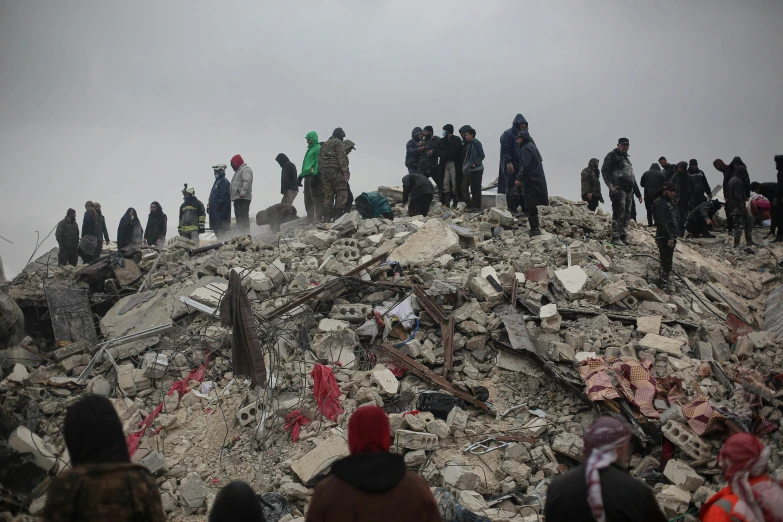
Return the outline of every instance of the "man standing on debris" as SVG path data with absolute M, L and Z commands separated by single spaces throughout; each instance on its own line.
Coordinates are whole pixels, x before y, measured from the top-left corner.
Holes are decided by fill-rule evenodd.
M 460 160 L 462 148 L 462 140 L 453 134 L 455 128 L 450 124 L 443 125 L 443 136 L 439 142 L 439 150 L 440 158 L 443 164 L 443 188 L 444 206 L 449 207 L 453 197 L 454 207 L 461 200 L 460 191 L 457 176 L 462 167 Z
M 79 227 L 76 221 L 76 211 L 73 209 L 68 209 L 65 218 L 58 223 L 56 230 L 55 237 L 59 247 L 58 258 L 58 266 L 69 265 L 76 266 L 78 262 L 78 256 L 77 252 L 79 243 Z
M 739 157 L 735 157 L 731 164 L 733 171 L 733 176 L 729 181 L 725 190 L 726 214 L 732 214 L 734 225 L 734 247 L 736 248 L 740 246 L 743 228 L 745 232 L 746 245 L 750 246 L 754 245 L 752 234 L 752 220 L 747 206 L 750 198 L 749 176 L 747 172 L 747 168 Z
M 236 231 L 237 235 L 248 235 L 250 232 L 249 213 L 249 209 L 252 198 L 253 173 L 251 168 L 245 163 L 241 155 L 237 154 L 231 159 L 231 165 L 234 172 L 230 185 L 231 191 L 231 200 L 234 206 L 234 212 L 236 220 Z
M 179 217 L 179 225 L 178 229 L 179 235 L 191 240 L 198 248 L 199 242 L 199 234 L 205 232 L 206 213 L 203 204 L 195 196 L 195 189 L 186 184 L 182 192 L 184 200 L 180 208 Z
M 689 166 L 688 171 L 691 183 L 691 190 L 690 207 L 693 208 L 701 203 L 709 201 L 712 197 L 712 190 L 704 172 L 699 168 L 697 159 L 691 159 L 689 162 Z
M 769 522 L 783 520 L 783 488 L 778 481 L 772 479 L 768 474 L 768 467 L 770 456 L 770 449 L 760 440 L 750 433 L 736 433 L 727 439 L 718 455 L 718 462 L 729 484 L 703 504 L 698 519 L 703 522 L 725 522 L 742 521 Z
M 156 200 L 150 204 L 150 211 L 144 235 L 144 239 L 147 245 L 154 246 L 161 248 L 165 245 L 167 230 L 167 216 L 163 213 L 161 205 Z
M 518 148 L 516 145 L 517 136 L 519 131 L 528 129 L 528 122 L 522 114 L 517 114 L 514 119 L 511 128 L 507 129 L 500 137 L 500 164 L 498 182 L 498 194 L 506 194 L 508 188 L 514 184 L 514 176 L 519 172 L 519 163 Z
M 599 166 L 599 160 L 593 157 L 589 162 L 587 167 L 581 171 L 581 194 L 582 200 L 587 202 L 588 210 L 595 211 L 599 204 L 604 202 L 601 190 Z
M 425 176 L 418 174 L 408 174 L 402 178 L 403 194 L 403 208 L 410 201 L 408 208 L 408 215 L 412 217 L 418 215 L 427 217 L 434 194 L 434 190 L 431 181 Z
M 527 130 L 520 130 L 517 135 L 517 144 L 519 148 L 519 171 L 514 182 L 515 186 L 523 190 L 524 205 L 527 212 L 530 231 L 530 237 L 541 236 L 538 206 L 548 206 L 548 189 L 545 174 L 537 146 L 533 143 Z
M 351 455 L 334 462 L 329 476 L 317 484 L 305 518 L 305 522 L 351 522 L 367 521 L 390 522 L 441 522 L 437 503 L 425 480 L 415 472 L 407 470 L 402 456 L 390 452 L 391 440 L 389 419 L 382 409 L 375 405 L 356 408 L 348 422 L 348 444 Z
M 218 241 L 224 241 L 230 238 L 231 234 L 231 184 L 225 177 L 226 164 L 219 164 L 212 167 L 215 180 L 209 196 L 207 211 L 209 215 L 210 225 L 215 234 Z
M 470 194 L 471 189 L 470 186 L 470 177 L 468 173 L 464 172 L 464 167 L 468 145 L 466 141 L 466 131 L 472 128 L 470 125 L 464 125 L 458 130 L 463 143 L 461 150 L 460 163 L 463 167 L 462 177 L 458 180 L 461 200 L 465 205 L 463 208 L 472 206 L 472 200 Z M 458 209 L 460 206 L 458 203 Z
M 605 156 L 602 168 L 602 175 L 605 183 L 609 188 L 613 214 L 612 219 L 612 243 L 618 246 L 625 246 L 629 244 L 627 239 L 628 227 L 631 217 L 633 197 L 636 184 L 633 168 L 628 155 L 629 145 L 629 138 L 620 138 L 616 148 Z
M 299 191 L 298 189 L 297 170 L 295 166 L 284 153 L 280 153 L 276 156 L 275 160 L 281 168 L 281 189 L 282 199 L 281 203 L 293 204 L 294 201 Z
M 673 176 L 676 172 L 676 165 L 669 163 L 667 159 L 663 156 L 661 156 L 658 161 L 662 169 L 664 176 L 664 181 L 671 181 Z
M 647 214 L 648 226 L 651 227 L 655 225 L 654 218 L 653 205 L 655 200 L 660 194 L 662 186 L 665 180 L 665 176 L 658 163 L 653 163 L 648 171 L 643 174 L 640 180 L 641 187 L 644 188 L 644 202 Z
M 434 132 L 433 127 L 428 125 L 424 127 L 423 134 L 423 138 L 419 143 L 418 149 L 419 153 L 419 167 L 417 173 L 424 176 L 432 179 L 436 184 L 438 188 L 440 202 L 443 202 L 443 179 L 438 162 L 438 145 L 439 139 L 433 135 Z
M 662 511 L 651 488 L 643 482 L 631 477 L 627 470 L 630 450 L 631 430 L 625 423 L 608 416 L 601 416 L 586 431 L 584 438 L 584 460 L 582 464 L 554 478 L 548 489 L 543 517 L 549 522 L 666 522 L 667 518 Z
M 110 241 L 105 218 L 102 213 L 102 208 L 100 203 L 96 201 L 94 204 L 94 208 L 98 218 L 97 227 L 97 239 L 96 248 L 93 257 L 96 260 L 101 257 L 104 244 L 101 240 L 102 237 L 108 247 Z
M 66 447 L 71 459 L 71 468 L 55 477 L 48 489 L 43 515 L 44 522 L 66 522 L 75 521 L 94 522 L 110 520 L 114 522 L 164 522 L 166 518 L 162 506 L 160 492 L 154 476 L 142 466 L 131 462 L 120 419 L 110 401 L 102 395 L 88 395 L 67 408 L 63 430 Z
M 349 160 L 343 142 L 346 135 L 342 128 L 337 127 L 333 132 L 332 136 L 321 146 L 320 151 L 319 163 L 323 185 L 323 221 L 329 222 L 342 216 L 345 210 L 348 194 L 348 183 L 350 179 Z
M 304 201 L 307 217 L 310 222 L 320 222 L 323 215 L 323 206 L 324 202 L 323 191 L 323 187 L 320 175 L 319 160 L 321 147 L 319 143 L 318 136 L 315 131 L 311 131 L 306 134 L 307 148 L 303 162 L 302 169 L 299 175 L 299 181 L 304 180 Z
M 117 235 L 117 248 L 121 249 L 129 246 L 142 244 L 144 235 L 143 229 L 138 217 L 137 213 L 134 208 L 128 208 L 119 223 Z
M 687 171 L 689 165 L 684 161 L 677 163 L 677 171 L 671 181 L 675 187 L 674 204 L 676 217 L 678 225 L 679 236 L 683 238 L 685 230 L 685 223 L 690 210 L 691 188 L 691 183 L 690 176 Z
M 292 204 L 286 203 L 279 203 L 269 207 L 263 211 L 259 211 L 256 216 L 256 224 L 260 226 L 269 224 L 274 233 L 279 232 L 281 224 L 298 219 L 297 218 L 297 210 Z
M 717 200 L 713 200 L 701 203 L 694 208 L 689 214 L 685 225 L 686 231 L 690 233 L 692 238 L 715 238 L 716 236 L 712 235 L 710 231 L 712 231 L 714 215 L 722 206 L 721 202 Z
M 483 162 L 485 155 L 482 144 L 476 137 L 476 130 L 472 128 L 465 129 L 465 155 L 462 168 L 463 176 L 469 180 L 469 185 L 472 196 L 468 201 L 472 201 L 472 207 L 477 210 L 480 210 L 482 206 L 482 194 L 481 194 L 483 174 L 484 171 Z
M 84 264 L 90 264 L 95 258 L 94 256 L 98 241 L 98 216 L 92 201 L 85 202 L 85 213 L 83 218 L 82 231 L 82 237 L 79 243 L 78 250 L 78 254 L 81 258 Z
M 662 289 L 668 285 L 670 275 L 673 265 L 673 257 L 678 231 L 678 225 L 675 211 L 672 200 L 674 197 L 675 188 L 673 182 L 665 182 L 662 187 L 661 195 L 655 200 L 653 213 L 656 225 L 656 242 L 659 252 L 660 261 L 659 278 L 659 287 Z
M 419 158 L 419 144 L 423 138 L 423 130 L 419 127 L 415 127 L 412 131 L 410 140 L 406 144 L 406 148 L 405 165 L 409 174 L 414 174 L 418 172 Z

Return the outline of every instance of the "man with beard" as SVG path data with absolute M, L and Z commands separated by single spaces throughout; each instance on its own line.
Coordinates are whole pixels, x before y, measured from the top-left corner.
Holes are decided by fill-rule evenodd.
M 73 209 L 68 209 L 66 217 L 58 223 L 56 230 L 55 237 L 59 247 L 58 258 L 58 266 L 70 265 L 76 266 L 78 262 L 79 226 L 76 221 L 76 211 Z
M 612 219 L 612 244 L 619 246 L 625 246 L 629 244 L 627 239 L 628 227 L 631 218 L 634 190 L 636 183 L 632 165 L 629 158 L 628 152 L 630 144 L 628 138 L 620 138 L 616 148 L 605 157 L 601 170 L 604 181 L 609 188 L 613 214 Z
M 654 218 L 653 205 L 655 200 L 660 194 L 661 188 L 665 180 L 665 176 L 658 163 L 653 163 L 648 171 L 643 174 L 640 181 L 641 188 L 644 188 L 644 202 L 646 209 L 648 224 L 651 228 L 654 224 Z
M 587 202 L 589 211 L 595 211 L 599 204 L 604 202 L 601 190 L 599 166 L 599 160 L 593 157 L 589 162 L 587 167 L 581 171 L 581 194 L 582 200 Z
M 443 180 L 439 169 L 438 158 L 438 145 L 439 139 L 433 135 L 433 127 L 428 125 L 424 127 L 423 134 L 423 138 L 419 143 L 418 149 L 419 155 L 419 163 L 417 173 L 424 176 L 432 179 L 436 184 L 438 188 L 440 201 L 443 202 Z

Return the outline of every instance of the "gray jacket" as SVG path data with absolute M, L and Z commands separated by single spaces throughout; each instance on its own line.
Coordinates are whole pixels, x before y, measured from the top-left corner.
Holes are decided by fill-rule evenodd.
M 253 173 L 251 168 L 245 163 L 234 173 L 230 186 L 231 194 L 231 202 L 235 201 L 241 198 L 249 201 L 252 200 L 252 193 Z

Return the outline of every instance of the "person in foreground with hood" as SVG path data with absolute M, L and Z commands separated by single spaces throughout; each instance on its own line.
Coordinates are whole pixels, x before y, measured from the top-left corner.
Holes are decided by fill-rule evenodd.
M 418 215 L 427 217 L 434 195 L 434 188 L 429 178 L 419 174 L 408 174 L 402 178 L 403 194 L 403 208 L 410 201 L 408 208 L 408 215 L 412 217 Z
M 549 522 L 667 522 L 666 517 L 658 504 L 652 489 L 643 482 L 632 477 L 627 471 L 632 431 L 624 422 L 608 416 L 600 416 L 586 431 L 584 437 L 584 459 L 582 464 L 554 478 L 548 489 L 543 517 Z
M 207 208 L 207 212 L 209 216 L 210 226 L 214 232 L 218 241 L 225 241 L 231 237 L 231 185 L 225 176 L 226 164 L 219 164 L 212 166 L 215 180 L 210 193 Z
M 423 130 L 419 127 L 415 127 L 411 133 L 411 139 L 406 144 L 405 166 L 407 169 L 409 174 L 413 174 L 417 173 L 418 169 L 419 152 L 418 150 L 419 144 L 423 138 Z
M 729 484 L 703 504 L 699 514 L 699 520 L 703 522 L 783 522 L 783 485 L 769 476 L 767 471 L 770 457 L 770 449 L 758 438 L 748 433 L 736 433 L 727 439 L 718 455 L 718 462 Z
M 197 248 L 199 245 L 199 234 L 205 232 L 206 226 L 206 215 L 203 203 L 196 198 L 194 187 L 189 187 L 185 184 L 182 194 L 184 200 L 180 208 L 178 229 L 179 235 L 187 238 L 194 242 Z
M 323 214 L 323 205 L 324 201 L 323 192 L 323 187 L 320 176 L 319 160 L 321 147 L 318 139 L 318 135 L 315 131 L 311 131 L 306 134 L 307 150 L 303 160 L 302 169 L 299 175 L 299 181 L 304 180 L 304 201 L 307 217 L 310 222 L 321 222 Z
M 98 215 L 94 209 L 94 205 L 92 201 L 85 202 L 85 213 L 83 217 L 83 223 L 81 229 L 82 236 L 78 246 L 78 254 L 81 258 L 84 264 L 88 264 L 95 260 L 95 253 L 98 241 Z
M 317 485 L 305 517 L 305 522 L 351 522 L 366 521 L 389 522 L 441 522 L 438 506 L 425 480 L 415 472 L 407 471 L 403 457 L 390 452 L 391 440 L 389 420 L 385 412 L 375 405 L 358 407 L 348 421 L 348 443 L 351 455 L 333 463 L 330 475 Z
M 516 143 L 519 147 L 519 171 L 514 182 L 515 186 L 523 189 L 523 198 L 528 217 L 531 237 L 541 235 L 538 210 L 537 206 L 548 206 L 548 189 L 545 175 L 540 155 L 527 130 L 522 130 L 518 132 Z
M 144 231 L 138 217 L 137 213 L 134 208 L 128 208 L 119 223 L 117 235 L 117 242 L 118 250 L 133 245 L 142 245 L 144 237 Z
M 774 207 L 773 211 L 776 217 L 777 235 L 773 242 L 783 242 L 783 155 L 777 155 L 774 157 L 777 173 L 777 186 L 773 203 Z
M 296 167 L 285 154 L 280 153 L 276 156 L 275 160 L 281 168 L 281 192 L 282 198 L 281 203 L 293 204 L 294 201 L 299 192 L 298 187 L 298 176 Z
M 701 203 L 694 208 L 689 214 L 685 225 L 686 231 L 690 233 L 692 238 L 716 238 L 711 232 L 714 222 L 714 215 L 719 211 L 722 206 L 721 202 L 717 199 Z
M 108 246 L 110 241 L 105 218 L 102 213 L 102 208 L 99 202 L 95 201 L 93 204 L 98 220 L 96 229 L 97 231 L 97 239 L 96 248 L 93 257 L 96 260 L 101 257 L 104 244 Z M 100 241 L 103 237 L 104 242 Z
M 675 187 L 675 193 L 673 202 L 675 208 L 675 212 L 678 224 L 679 236 L 683 238 L 685 231 L 685 223 L 689 214 L 691 209 L 690 202 L 692 193 L 690 176 L 687 171 L 689 165 L 684 161 L 677 163 L 677 170 L 675 175 L 671 180 Z
M 599 204 L 604 202 L 601 190 L 599 164 L 598 158 L 592 158 L 589 162 L 587 167 L 581 171 L 581 196 L 582 200 L 587 202 L 588 210 L 595 211 Z
M 114 522 L 164 522 L 166 518 L 162 507 L 160 492 L 155 478 L 143 466 L 131 463 L 120 419 L 110 401 L 102 395 L 88 395 L 69 407 L 66 412 L 63 430 L 66 447 L 70 455 L 72 468 L 59 474 L 53 481 L 48 490 L 43 516 L 44 522 L 102 522 L 110 520 Z
M 653 207 L 655 199 L 660 195 L 661 188 L 665 181 L 665 175 L 661 170 L 659 163 L 653 163 L 648 171 L 643 174 L 639 183 L 644 190 L 644 202 L 647 214 L 648 226 L 651 227 L 655 225 Z
M 59 250 L 58 255 L 58 266 L 68 265 L 77 266 L 78 261 L 79 227 L 76 221 L 76 211 L 73 209 L 68 209 L 65 218 L 58 223 L 55 235 Z
M 670 274 L 673 266 L 673 256 L 678 234 L 678 224 L 675 209 L 673 203 L 675 188 L 672 182 L 668 181 L 663 184 L 660 196 L 656 198 L 653 209 L 656 226 L 656 244 L 658 248 L 660 261 L 658 286 L 662 289 L 668 286 Z
M 208 522 L 265 522 L 262 506 L 252 488 L 246 483 L 242 481 L 236 480 L 231 482 L 220 490 L 216 498 L 209 516 Z
M 750 197 L 750 183 L 747 168 L 739 157 L 735 157 L 730 166 L 732 168 L 733 174 L 726 187 L 724 192 L 726 204 L 726 215 L 730 213 L 733 217 L 734 231 L 734 247 L 739 248 L 743 231 L 745 232 L 746 245 L 751 246 L 755 244 L 752 237 L 752 220 L 748 205 Z
M 637 185 L 628 152 L 630 146 L 628 138 L 620 138 L 616 148 L 608 153 L 604 160 L 601 170 L 604 181 L 609 189 L 612 206 L 612 244 L 619 246 L 625 246 L 629 243 L 627 237 L 629 224 L 631 217 L 633 202 L 634 189 Z
M 144 240 L 147 245 L 154 246 L 161 248 L 165 245 L 167 230 L 167 216 L 163 213 L 161 205 L 156 200 L 150 204 L 150 211 L 144 235 Z
M 500 138 L 500 161 L 498 181 L 498 194 L 506 194 L 508 188 L 514 184 L 513 178 L 519 170 L 519 152 L 516 143 L 517 135 L 520 130 L 527 130 L 528 126 L 528 122 L 522 114 L 517 114 L 514 119 L 510 128 L 503 132 Z
M 320 148 L 319 164 L 323 186 L 323 221 L 329 222 L 342 216 L 345 210 L 348 197 L 348 182 L 350 178 L 349 161 L 343 141 L 346 135 L 342 128 L 336 128 L 330 138 Z
M 234 212 L 236 220 L 236 229 L 237 235 L 250 235 L 249 211 L 252 195 L 253 173 L 251 168 L 246 164 L 241 155 L 237 154 L 231 158 L 231 165 L 234 172 L 230 185 L 231 191 L 231 200 L 234 206 Z
M 476 137 L 476 130 L 472 128 L 467 128 L 464 135 L 465 143 L 464 147 L 465 151 L 462 168 L 463 178 L 467 179 L 472 196 L 465 201 L 472 202 L 472 209 L 480 210 L 482 206 L 482 197 L 481 192 L 484 169 L 483 162 L 485 155 L 483 147 L 481 143 Z

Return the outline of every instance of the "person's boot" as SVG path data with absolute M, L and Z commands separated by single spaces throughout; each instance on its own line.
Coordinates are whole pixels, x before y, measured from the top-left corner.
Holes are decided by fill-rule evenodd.
M 612 238 L 610 242 L 610 244 L 615 245 L 613 246 L 623 247 L 628 246 L 619 238 Z
M 715 238 L 716 236 L 711 233 L 708 231 L 709 232 L 704 232 L 701 236 L 701 237 L 706 238 Z
M 739 248 L 741 239 L 740 237 L 735 236 L 734 239 L 733 247 L 735 248 Z
M 450 194 L 445 194 L 445 192 L 441 198 L 442 205 L 447 208 L 451 207 L 450 206 L 450 202 L 451 196 Z
M 629 240 L 628 240 L 627 236 L 621 236 L 621 241 L 627 246 L 632 246 L 634 243 Z
M 531 216 L 528 218 L 530 229 L 530 237 L 535 237 L 541 235 L 539 216 Z
M 778 234 L 772 242 L 774 243 L 778 243 L 783 242 L 783 234 Z
M 748 228 L 745 230 L 745 234 L 746 242 L 747 246 L 754 246 L 756 245 L 753 240 L 752 233 L 752 229 Z

